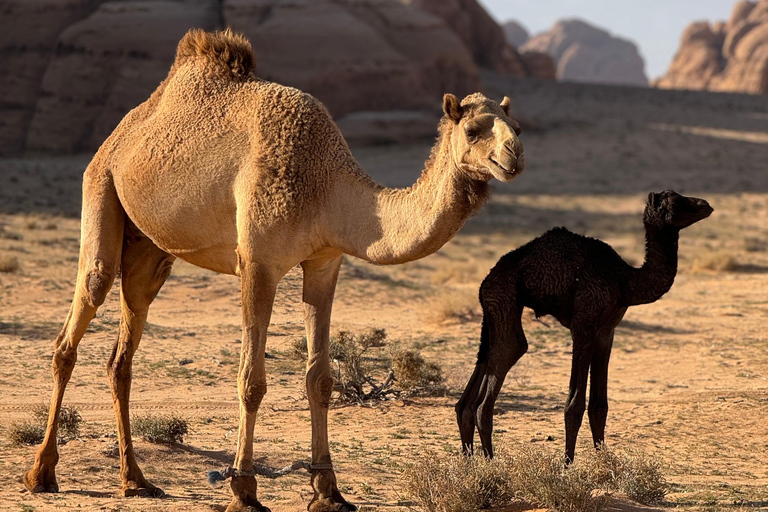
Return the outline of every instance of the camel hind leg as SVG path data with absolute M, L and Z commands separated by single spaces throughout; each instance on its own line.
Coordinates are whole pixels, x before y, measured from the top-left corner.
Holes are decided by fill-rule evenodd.
M 488 457 L 493 457 L 492 439 L 494 406 L 508 371 L 527 352 L 528 344 L 522 327 L 521 318 L 523 307 L 514 301 L 514 293 L 507 292 L 503 298 L 491 298 L 483 300 L 484 320 L 488 322 L 489 347 L 485 372 L 471 406 L 475 413 L 474 417 L 484 454 Z
M 147 481 L 137 463 L 133 448 L 130 428 L 129 403 L 132 373 L 132 359 L 141 339 L 149 307 L 170 273 L 175 258 L 157 247 L 132 224 L 128 222 L 125 229 L 121 265 L 121 318 L 118 338 L 114 346 L 107 368 L 116 417 L 119 445 L 121 468 L 122 491 L 125 496 L 163 497 L 163 491 Z
M 114 281 L 120 260 L 125 218 L 125 213 L 118 199 L 110 173 L 92 162 L 83 175 L 83 203 L 81 227 L 81 243 L 78 272 L 73 301 L 62 330 L 55 342 L 52 364 L 53 388 L 45 437 L 36 455 L 33 467 L 24 476 L 25 486 L 32 492 L 58 492 L 58 487 L 55 474 L 55 467 L 59 459 L 57 444 L 58 419 L 66 386 L 71 376 L 77 357 L 77 347 L 97 309 L 104 301 Z

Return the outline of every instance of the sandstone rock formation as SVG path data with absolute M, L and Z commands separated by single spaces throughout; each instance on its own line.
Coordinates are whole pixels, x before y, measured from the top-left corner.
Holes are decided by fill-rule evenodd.
M 528 76 L 523 63 L 518 53 L 507 43 L 503 30 L 490 16 L 476 0 L 398 0 L 402 3 L 415 6 L 443 19 L 455 32 L 472 52 L 474 58 L 478 65 L 496 71 L 521 76 Z
M 479 74 L 471 53 L 456 33 L 439 18 L 420 9 L 390 0 L 357 0 L 349 3 L 332 0 L 4 0 L 0 7 L 4 19 L 13 19 L 0 34 L 0 63 L 6 71 L 0 77 L 3 99 L 0 103 L 0 155 L 16 155 L 27 152 L 69 153 L 95 150 L 129 109 L 143 101 L 167 74 L 179 39 L 191 27 L 210 29 L 229 26 L 246 34 L 252 41 L 259 59 L 257 72 L 260 76 L 303 89 L 319 97 L 337 117 L 356 110 L 437 109 L 444 91 L 462 95 L 481 89 Z
M 711 25 L 707 22 L 692 23 L 684 32 L 679 49 L 666 75 L 658 80 L 654 85 L 664 88 L 701 89 L 714 91 L 768 94 L 768 0 L 755 1 L 740 1 L 734 6 L 730 20 L 726 23 L 720 22 Z
M 514 20 L 509 20 L 502 25 L 507 42 L 517 49 L 530 39 L 530 35 L 526 28 L 516 21 Z
M 264 78 L 300 88 L 320 98 L 335 116 L 362 110 L 415 109 L 433 108 L 446 91 L 455 91 L 461 95 L 480 88 L 477 70 L 471 55 L 458 37 L 440 19 L 425 12 L 393 1 L 359 0 L 352 2 L 338 2 L 331 0 L 283 0 L 279 2 L 263 0 L 225 0 L 223 14 L 227 25 L 249 38 L 256 50 L 258 59 L 257 74 Z
M 644 62 L 633 42 L 618 38 L 603 30 L 576 19 L 558 21 L 550 31 L 532 37 L 521 47 L 521 51 L 535 51 L 547 53 L 555 59 L 557 79 L 567 81 L 642 86 L 649 85 L 644 70 Z

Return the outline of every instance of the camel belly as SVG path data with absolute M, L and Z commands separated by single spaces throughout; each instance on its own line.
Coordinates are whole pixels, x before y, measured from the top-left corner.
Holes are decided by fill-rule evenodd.
M 161 249 L 196 266 L 227 274 L 235 274 L 238 264 L 236 251 L 238 240 L 236 220 L 236 204 L 231 185 L 224 180 L 202 180 L 183 172 L 170 173 L 154 172 L 145 179 L 123 179 L 115 172 L 115 183 L 121 203 L 132 222 Z

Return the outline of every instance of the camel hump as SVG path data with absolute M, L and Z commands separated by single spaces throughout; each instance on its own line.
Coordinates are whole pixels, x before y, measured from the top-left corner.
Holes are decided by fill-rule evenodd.
M 174 65 L 179 66 L 190 61 L 202 61 L 205 65 L 226 73 L 235 78 L 244 78 L 255 72 L 256 64 L 256 57 L 250 42 L 243 36 L 228 29 L 222 31 L 208 32 L 201 29 L 190 29 L 179 42 Z

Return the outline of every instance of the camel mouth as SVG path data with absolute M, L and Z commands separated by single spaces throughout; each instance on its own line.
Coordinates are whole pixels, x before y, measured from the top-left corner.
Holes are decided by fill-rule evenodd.
M 493 168 L 497 171 L 499 175 L 505 177 L 504 181 L 509 181 L 521 173 L 524 168 L 521 164 L 522 162 L 522 155 L 519 158 L 514 158 L 514 159 L 512 164 L 506 167 L 497 160 L 492 157 L 494 156 L 489 156 L 488 159 Z

